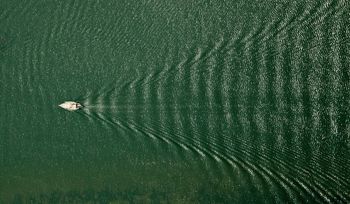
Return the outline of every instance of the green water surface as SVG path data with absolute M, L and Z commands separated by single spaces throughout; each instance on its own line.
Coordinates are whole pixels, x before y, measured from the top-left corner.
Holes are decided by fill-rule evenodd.
M 212 0 L 73 0 L 64 1 L 52 0 L 0 0 L 0 203 L 346 203 L 350 202 L 350 6 L 347 0 L 300 1 Z M 84 105 L 83 109 L 71 113 L 57 106 L 67 100 L 77 101 Z

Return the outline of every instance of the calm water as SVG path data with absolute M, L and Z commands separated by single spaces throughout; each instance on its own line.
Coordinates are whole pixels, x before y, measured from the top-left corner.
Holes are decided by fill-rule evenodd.
M 0 203 L 96 203 L 333 203 L 350 203 L 350 5 L 346 0 L 303 1 L 185 0 L 120 0 L 116 1 L 80 0 L 71 1 L 1 0 L 0 5 Z M 77 100 L 86 106 L 83 110 L 71 112 L 60 109 L 57 105 L 67 100 Z

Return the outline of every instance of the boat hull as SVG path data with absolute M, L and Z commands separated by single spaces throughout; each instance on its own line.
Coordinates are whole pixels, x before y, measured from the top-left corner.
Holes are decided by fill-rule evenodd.
M 67 101 L 63 103 L 58 106 L 69 111 L 75 111 L 81 109 L 83 107 L 80 103 L 72 101 Z

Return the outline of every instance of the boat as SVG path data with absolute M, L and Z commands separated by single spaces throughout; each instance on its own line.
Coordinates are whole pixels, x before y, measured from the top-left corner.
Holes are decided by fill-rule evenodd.
M 63 103 L 58 106 L 69 111 L 75 111 L 80 109 L 84 106 L 80 104 L 80 103 L 72 101 L 67 101 Z

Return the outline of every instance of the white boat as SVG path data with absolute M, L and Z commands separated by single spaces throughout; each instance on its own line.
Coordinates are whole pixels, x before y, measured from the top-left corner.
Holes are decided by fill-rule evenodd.
M 83 107 L 80 103 L 72 101 L 67 101 L 63 103 L 58 106 L 60 107 L 67 110 L 71 111 L 75 111 Z

